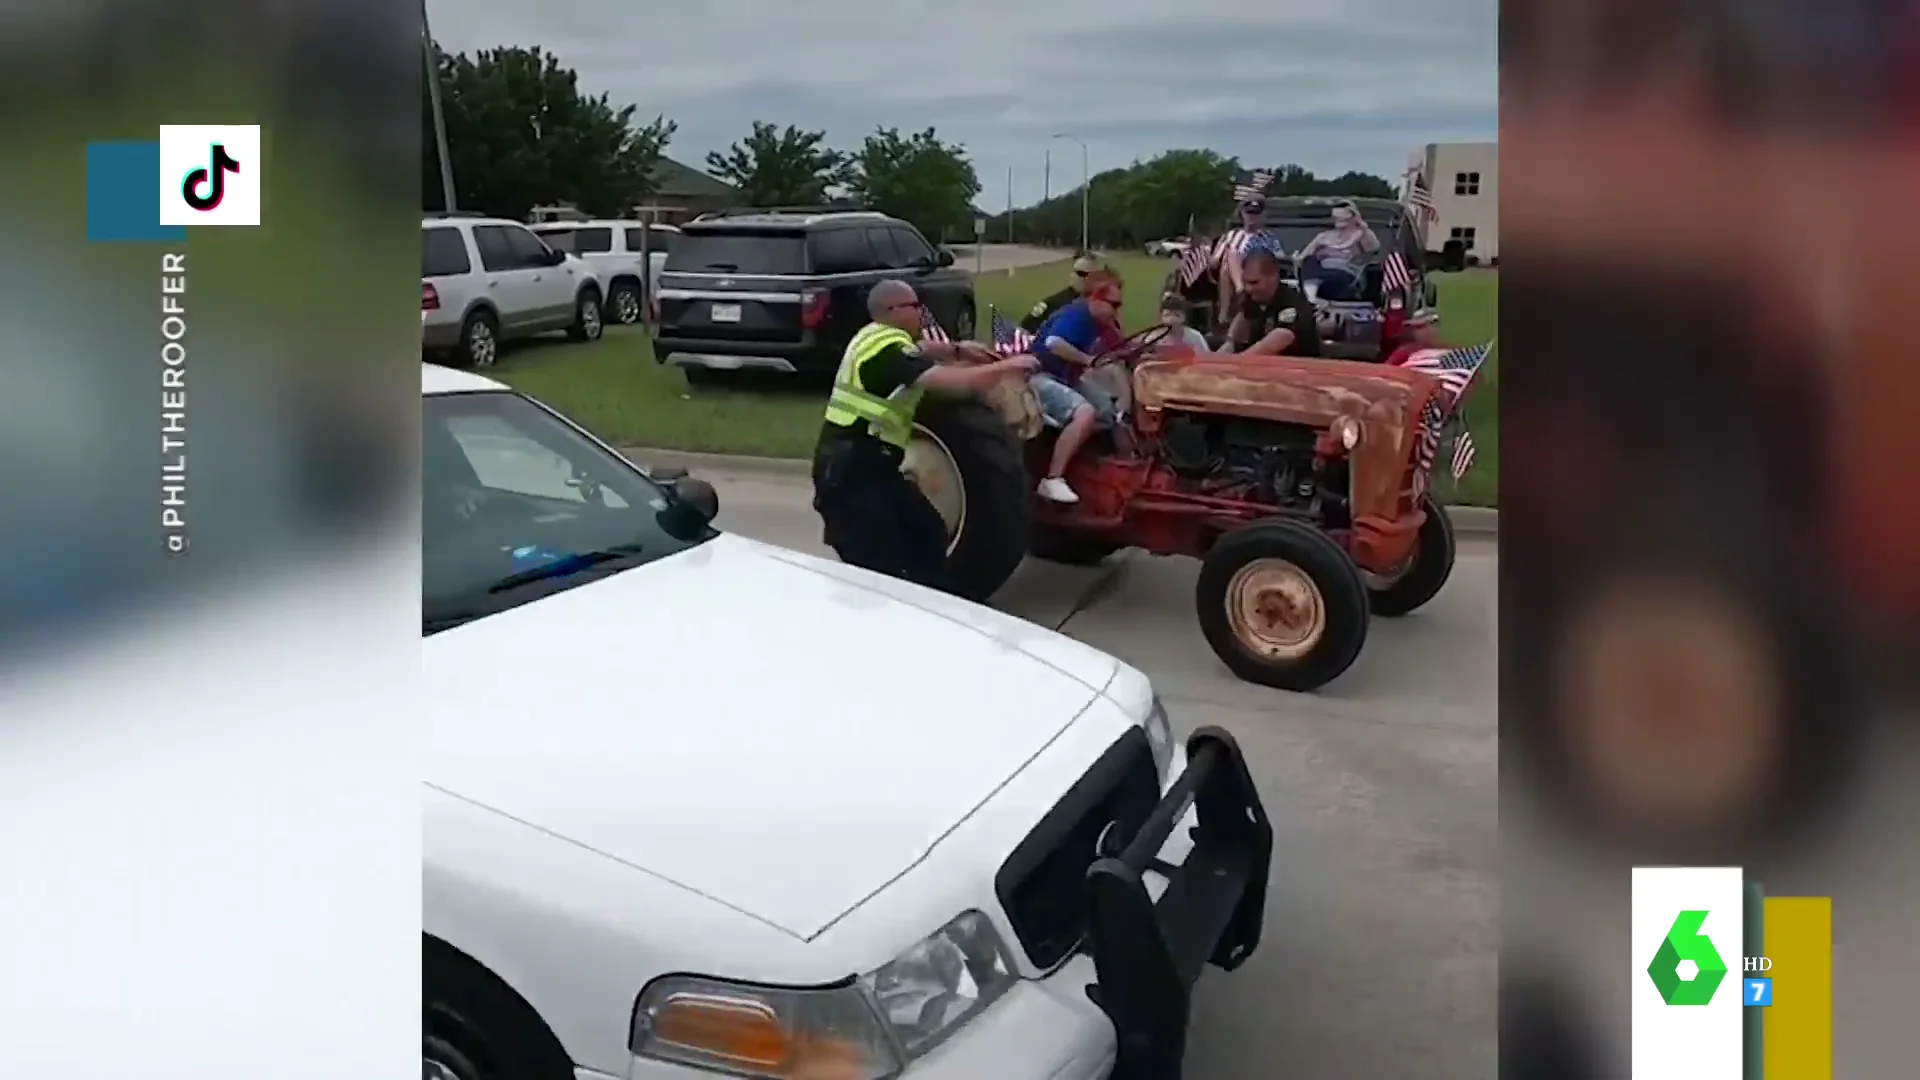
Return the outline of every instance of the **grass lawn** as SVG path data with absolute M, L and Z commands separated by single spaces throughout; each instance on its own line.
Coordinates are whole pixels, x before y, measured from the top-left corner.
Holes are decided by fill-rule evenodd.
M 490 374 L 550 404 L 614 444 L 773 457 L 804 457 L 810 454 L 820 426 L 825 390 L 817 386 L 796 390 L 754 382 L 727 389 L 689 386 L 679 369 L 654 362 L 648 335 L 641 329 L 618 329 L 591 346 L 544 340 L 511 350 Z M 1468 404 L 1468 421 L 1480 449 L 1476 464 L 1456 493 L 1442 480 L 1440 493 L 1462 503 L 1495 505 L 1498 455 L 1496 350 Z M 1440 278 L 1440 298 L 1447 338 L 1465 343 L 1492 337 L 1498 316 L 1495 273 L 1470 271 Z M 1069 281 L 1065 262 L 1006 272 L 988 272 L 977 281 L 980 335 L 987 336 L 989 304 L 1016 321 L 1041 297 Z M 1124 320 L 1132 330 L 1154 319 L 1155 298 L 1167 261 L 1142 255 L 1122 255 L 1113 260 L 1131 286 Z

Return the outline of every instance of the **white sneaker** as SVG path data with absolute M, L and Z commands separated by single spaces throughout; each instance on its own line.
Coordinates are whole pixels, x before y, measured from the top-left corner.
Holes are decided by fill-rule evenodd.
M 1075 504 L 1079 501 L 1079 497 L 1063 479 L 1058 477 L 1048 477 L 1040 482 L 1037 488 L 1037 494 L 1051 502 L 1068 505 Z

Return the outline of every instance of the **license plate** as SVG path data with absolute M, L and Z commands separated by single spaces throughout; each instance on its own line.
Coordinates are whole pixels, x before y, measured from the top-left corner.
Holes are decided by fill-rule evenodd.
M 741 319 L 741 306 L 737 304 L 713 304 L 711 311 L 711 318 L 714 323 L 738 323 Z

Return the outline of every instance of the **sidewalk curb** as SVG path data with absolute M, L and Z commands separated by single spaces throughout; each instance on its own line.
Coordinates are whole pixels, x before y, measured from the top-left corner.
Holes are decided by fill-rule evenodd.
M 644 468 L 655 469 L 680 468 L 696 474 L 703 472 L 732 472 L 767 477 L 785 478 L 811 476 L 811 460 L 760 457 L 638 447 L 621 447 L 621 452 Z M 1464 506 L 1449 508 L 1448 513 L 1457 532 L 1477 536 L 1495 535 L 1498 531 L 1498 510 L 1490 508 Z

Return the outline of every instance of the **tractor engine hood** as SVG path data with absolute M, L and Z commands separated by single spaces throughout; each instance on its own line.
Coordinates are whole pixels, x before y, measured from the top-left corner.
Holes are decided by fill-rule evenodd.
M 1219 355 L 1140 364 L 1135 376 L 1136 404 L 1140 409 L 1267 421 L 1325 429 L 1342 416 L 1359 421 L 1363 437 L 1351 456 L 1356 510 L 1384 511 L 1399 499 L 1420 430 L 1421 412 L 1441 384 L 1428 374 L 1375 364 L 1311 358 Z

